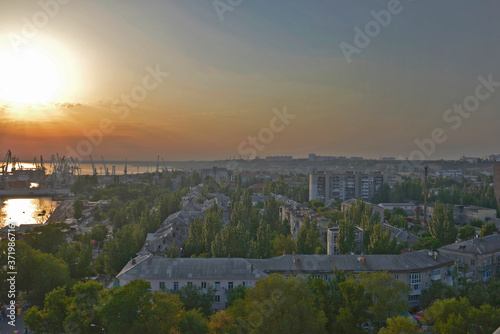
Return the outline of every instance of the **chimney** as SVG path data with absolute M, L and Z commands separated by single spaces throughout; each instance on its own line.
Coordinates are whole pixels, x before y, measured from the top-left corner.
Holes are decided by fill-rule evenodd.
M 132 258 L 132 265 L 135 265 L 136 263 L 135 257 L 133 260 Z

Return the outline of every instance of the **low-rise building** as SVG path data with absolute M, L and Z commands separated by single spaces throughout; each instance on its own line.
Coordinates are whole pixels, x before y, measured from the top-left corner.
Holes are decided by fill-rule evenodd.
M 201 175 L 202 181 L 205 181 L 208 177 L 212 177 L 216 182 L 225 182 L 230 180 L 229 174 L 227 168 L 213 167 L 214 168 L 202 169 L 201 171 Z
M 455 261 L 450 257 L 425 250 L 396 255 L 284 255 L 267 259 L 217 258 L 168 258 L 157 256 L 151 254 L 141 255 L 131 260 L 127 264 L 116 277 L 121 287 L 134 279 L 142 279 L 149 282 L 153 291 L 159 290 L 174 291 L 188 285 L 195 285 L 203 288 L 214 287 L 216 291 L 213 309 L 221 309 L 226 307 L 226 298 L 230 291 L 238 285 L 253 287 L 258 280 L 264 278 L 273 273 L 280 274 L 286 277 L 297 276 L 305 277 L 309 275 L 326 279 L 333 278 L 336 270 L 354 274 L 369 272 L 387 271 L 395 278 L 410 285 L 411 291 L 408 297 L 411 306 L 419 306 L 422 290 L 429 287 L 433 281 L 440 281 L 446 284 L 451 284 L 451 269 Z
M 340 231 L 338 225 L 336 225 L 328 229 L 327 236 L 327 255 L 336 255 L 340 254 L 338 247 L 338 239 Z M 363 229 L 356 226 L 355 233 L 355 247 L 350 251 L 353 253 L 360 254 L 363 250 Z
M 280 206 L 279 210 L 280 220 L 283 222 L 286 218 L 290 224 L 290 228 L 291 234 L 293 238 L 297 238 L 298 232 L 300 228 L 304 224 L 304 220 L 307 216 L 310 221 L 315 223 L 320 234 L 323 237 L 326 235 L 328 226 L 328 219 L 319 214 L 311 208 L 305 207 L 296 203 L 294 204 L 287 204 Z M 321 240 L 324 240 L 322 237 Z
M 455 260 L 459 276 L 465 275 L 469 282 L 488 282 L 492 277 L 500 272 L 499 262 L 500 260 L 500 234 L 495 234 L 480 238 L 473 238 L 473 239 L 444 246 L 439 249 L 440 254 L 448 256 Z
M 146 254 L 135 258 L 130 261 L 126 265 L 116 277 L 121 287 L 134 279 L 142 279 L 150 282 L 152 291 L 168 291 L 173 292 L 182 288 L 188 285 L 194 285 L 206 289 L 210 287 L 215 289 L 215 299 L 212 307 L 217 310 L 226 308 L 227 297 L 231 290 L 238 285 L 242 285 L 246 287 L 253 287 L 258 280 L 269 276 L 252 264 L 247 259 L 239 258 L 167 258 L 150 254 Z

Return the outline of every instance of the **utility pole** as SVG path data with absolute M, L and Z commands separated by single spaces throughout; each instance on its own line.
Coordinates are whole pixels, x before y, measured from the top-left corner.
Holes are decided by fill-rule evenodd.
M 425 171 L 424 186 L 424 225 L 427 225 L 427 198 L 428 188 L 427 190 L 428 182 L 428 165 L 426 164 L 424 168 Z

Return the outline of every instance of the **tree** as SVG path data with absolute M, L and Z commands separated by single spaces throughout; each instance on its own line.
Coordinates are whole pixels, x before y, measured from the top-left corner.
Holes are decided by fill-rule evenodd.
M 436 201 L 432 217 L 429 223 L 429 230 L 432 236 L 437 239 L 443 244 L 448 244 L 452 243 L 456 241 L 457 234 L 457 230 L 455 226 L 455 222 L 453 218 L 453 207 L 448 205 L 447 205 L 446 209 L 439 201 Z
M 115 237 L 107 241 L 105 247 L 105 254 L 104 252 L 106 268 L 107 272 L 113 275 L 113 276 L 120 272 L 127 262 L 134 257 L 138 251 L 135 246 L 135 242 L 133 233 L 133 229 L 130 225 L 117 232 Z
M 248 290 L 244 300 L 237 300 L 235 304 L 226 311 L 237 321 L 237 330 L 241 332 L 268 333 L 325 333 L 325 325 L 327 321 L 324 312 L 315 305 L 313 294 L 306 284 L 305 280 L 299 277 L 293 277 L 286 279 L 283 275 L 273 274 L 265 278 L 258 281 L 253 289 Z
M 433 281 L 429 288 L 423 290 L 421 297 L 421 307 L 425 309 L 432 305 L 433 302 L 437 299 L 445 299 L 454 297 L 458 297 L 460 293 L 455 287 L 443 284 L 441 281 Z
M 104 290 L 104 286 L 96 281 L 88 281 L 84 282 L 79 282 L 72 287 L 71 292 L 71 296 L 66 318 L 64 320 L 65 333 L 89 333 L 93 330 L 91 326 L 92 323 L 99 323 L 95 310 L 95 308 L 98 304 L 101 292 Z
M 488 222 L 482 226 L 480 231 L 479 234 L 480 237 L 484 237 L 492 234 L 498 232 L 498 229 L 495 223 L 493 222 Z
M 179 315 L 182 314 L 183 305 L 177 294 L 172 294 L 163 292 L 155 291 L 153 295 L 151 310 L 148 315 L 145 328 L 147 333 L 167 333 L 177 326 L 179 319 Z
M 388 272 L 377 272 L 371 273 L 361 272 L 359 276 L 361 283 L 372 300 L 372 304 L 369 308 L 373 316 L 373 321 L 376 325 L 377 329 L 380 329 L 388 318 L 392 317 L 407 311 L 408 307 L 408 293 L 410 292 L 410 288 L 408 284 L 392 277 Z
M 38 249 L 45 253 L 56 254 L 60 246 L 66 242 L 65 237 L 65 232 L 62 230 L 68 229 L 68 225 L 63 223 L 49 223 L 46 225 L 36 227 L 31 230 L 29 230 L 24 234 L 23 239 L 26 243 L 34 249 Z
M 202 289 L 202 288 L 191 284 L 185 286 L 181 289 L 175 292 L 179 295 L 180 300 L 183 304 L 187 310 L 192 310 L 196 309 L 201 312 L 205 316 L 209 316 L 212 312 L 211 307 L 214 300 L 215 294 L 215 289 L 210 287 L 206 289 Z
M 207 333 L 208 329 L 208 325 L 207 320 L 199 310 L 193 309 L 183 313 L 180 319 L 179 324 L 179 329 L 181 334 L 203 334 Z
M 363 333 L 362 324 L 371 318 L 368 309 L 371 304 L 371 296 L 367 294 L 363 285 L 354 278 L 351 278 L 340 284 L 339 287 L 343 297 L 343 306 L 339 310 L 339 314 L 337 320 L 340 332 L 349 333 Z
M 34 306 L 28 310 L 24 319 L 25 324 L 33 331 L 36 333 L 60 333 L 64 332 L 63 322 L 66 317 L 69 300 L 65 293 L 65 287 L 61 287 L 55 289 L 47 294 L 45 300 L 43 310 L 39 310 L 37 306 Z
M 316 222 L 311 222 L 307 216 L 304 219 L 304 221 L 297 234 L 297 247 L 298 253 L 303 254 L 312 254 L 319 253 L 321 249 L 320 237 L 319 232 L 317 229 Z
M 400 215 L 398 216 L 407 217 L 406 212 L 403 208 L 399 207 L 395 207 L 393 210 L 392 215 Z
M 397 239 L 395 238 L 391 239 L 391 233 L 389 230 L 383 233 L 383 228 L 381 224 L 376 224 L 373 229 L 373 231 L 370 237 L 370 243 L 368 249 L 369 254 L 396 254 L 397 250 Z
M 106 238 L 109 232 L 106 226 L 102 224 L 98 224 L 93 227 L 90 233 L 90 238 L 98 242 L 103 242 Z
M 226 301 L 227 307 L 229 307 L 234 304 L 235 301 L 239 299 L 244 299 L 247 291 L 246 287 L 242 285 L 238 285 L 230 291 L 229 295 L 227 297 Z
M 122 287 L 114 287 L 105 291 L 96 308 L 97 314 L 102 320 L 108 333 L 138 333 L 144 328 L 151 305 L 152 296 L 150 283 L 143 280 L 133 280 Z
M 465 225 L 467 226 L 460 227 L 458 230 L 458 238 L 462 240 L 463 241 L 468 240 L 474 237 L 476 232 L 474 228 L 470 225 Z
M 23 291 L 27 292 L 27 301 L 33 305 L 42 306 L 47 293 L 59 287 L 66 285 L 69 280 L 69 272 L 68 265 L 62 260 L 50 254 L 33 249 L 20 240 L 16 244 L 17 259 L 16 257 L 17 271 L 23 275 L 17 275 L 16 287 L 19 291 Z
M 209 333 L 211 334 L 230 333 L 234 333 L 237 327 L 235 319 L 225 310 L 222 310 L 212 315 L 208 324 Z
M 346 213 L 346 218 L 339 221 L 338 249 L 340 254 L 346 254 L 354 251 L 356 247 L 356 243 L 355 238 L 356 238 L 355 231 L 356 227 L 352 219 L 348 218 Z
M 403 216 L 398 214 L 393 214 L 389 220 L 389 224 L 393 226 L 407 230 L 408 228 L 408 223 L 407 219 Z
M 93 254 L 92 249 L 89 245 L 78 242 L 74 242 L 70 243 L 68 242 L 59 248 L 59 253 L 58 251 L 57 256 L 67 263 L 70 273 L 70 277 L 76 279 L 81 279 L 90 276 L 91 270 L 91 266 L 92 258 Z
M 295 241 L 291 236 L 291 235 L 286 236 L 282 235 L 279 235 L 274 239 L 273 244 L 273 251 L 271 256 L 278 256 L 284 254 L 282 253 L 291 254 L 297 251 L 297 246 Z
M 266 258 L 270 257 L 271 253 L 271 229 L 269 224 L 262 220 L 257 231 L 257 237 L 254 245 L 253 254 L 253 258 Z
M 83 217 L 82 213 L 83 211 L 83 203 L 81 199 L 78 199 L 73 203 L 74 215 L 73 215 L 75 219 L 79 219 Z
M 471 306 L 468 298 L 452 299 L 436 300 L 424 313 L 424 318 L 427 323 L 434 326 L 433 328 L 436 333 L 454 333 L 458 334 L 475 333 L 491 333 L 497 329 L 500 325 L 500 309 L 495 308 L 490 305 L 485 304 L 478 308 Z
M 438 239 L 431 237 L 421 237 L 418 241 L 413 247 L 416 250 L 426 249 L 431 250 L 436 250 L 442 246 L 442 243 Z
M 202 218 L 195 218 L 191 224 L 189 230 L 189 234 L 184 246 L 185 254 L 188 258 L 189 257 L 196 254 L 197 255 L 207 252 L 202 236 L 203 236 L 204 226 Z
M 416 321 L 404 316 L 398 316 L 391 318 L 387 319 L 387 327 L 382 329 L 377 333 L 382 334 L 402 334 L 400 333 L 409 334 L 419 334 L 419 327 Z

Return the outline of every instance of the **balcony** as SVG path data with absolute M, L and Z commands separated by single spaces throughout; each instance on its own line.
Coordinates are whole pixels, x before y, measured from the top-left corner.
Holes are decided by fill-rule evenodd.
M 490 266 L 488 265 L 486 266 L 477 267 L 477 271 L 482 272 L 488 271 L 490 270 Z

